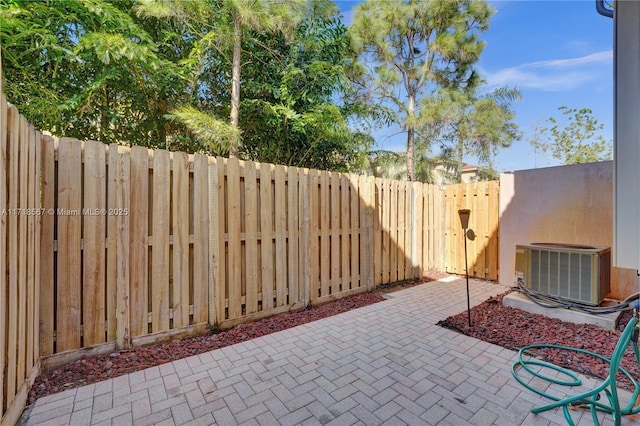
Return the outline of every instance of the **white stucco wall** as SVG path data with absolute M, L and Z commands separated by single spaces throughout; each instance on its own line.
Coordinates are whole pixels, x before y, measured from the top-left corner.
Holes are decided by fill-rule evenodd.
M 617 249 L 614 255 L 614 265 L 628 268 L 640 269 L 640 2 L 635 1 L 616 2 L 615 13 L 614 53 L 615 61 L 615 131 L 614 135 L 615 181 L 615 213 L 614 244 Z
M 613 163 L 610 161 L 569 166 L 563 166 L 503 173 L 500 178 L 500 275 L 502 283 L 510 285 L 514 284 L 515 256 L 515 245 L 536 242 L 554 242 L 613 247 Z M 636 291 L 637 283 L 635 270 L 614 268 L 612 272 L 611 297 L 622 298 Z

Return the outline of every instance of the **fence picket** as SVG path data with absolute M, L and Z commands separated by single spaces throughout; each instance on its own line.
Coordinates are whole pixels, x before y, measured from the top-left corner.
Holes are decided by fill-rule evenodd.
M 130 249 L 131 303 L 130 327 L 132 337 L 138 337 L 148 334 L 149 290 L 148 292 L 149 276 L 148 260 L 149 256 L 149 225 L 148 221 L 149 215 L 149 152 L 146 147 L 131 147 L 130 158 L 131 166 L 131 186 L 133 190 L 130 203 L 131 213 L 130 235 L 131 241 Z
M 337 293 L 341 291 L 342 284 L 340 280 L 340 250 L 339 237 L 340 205 L 340 191 L 339 174 L 332 171 L 329 175 L 330 186 L 329 205 L 329 224 L 330 228 L 329 232 L 330 250 L 330 280 L 331 294 Z
M 234 319 L 242 316 L 241 267 L 241 246 L 240 235 L 241 231 L 240 189 L 240 169 L 239 162 L 237 158 L 232 157 L 227 160 L 227 224 L 228 228 L 227 232 L 228 236 L 227 242 L 228 246 L 228 291 L 227 295 L 228 299 L 228 319 Z
M 57 324 L 56 329 L 62 331 L 57 334 L 56 347 L 57 352 L 75 349 L 80 347 L 81 334 L 80 332 L 82 307 L 81 302 L 81 269 L 80 265 L 81 253 L 80 248 L 81 224 L 79 212 L 81 208 L 81 196 L 78 184 L 81 180 L 81 154 L 82 144 L 76 139 L 62 138 L 59 142 L 58 209 L 57 221 L 58 225 L 57 292 Z
M 105 253 L 106 219 L 107 215 L 106 204 L 106 152 L 105 147 L 101 142 L 87 141 L 84 146 L 84 180 L 83 184 L 84 196 L 84 208 L 92 213 L 83 215 L 83 290 L 83 345 L 90 346 L 106 341 L 105 325 L 106 321 L 105 292 Z
M 226 220 L 227 202 L 225 196 L 225 173 L 226 161 L 221 157 L 217 157 L 216 161 L 217 181 L 217 215 L 214 219 L 217 224 L 218 242 L 217 247 L 218 258 L 217 267 L 218 272 L 217 293 L 217 302 L 218 324 L 221 324 L 226 318 L 226 299 L 227 295 L 226 284 L 227 269 L 226 258 L 226 244 L 225 240 L 227 235 L 225 226 Z
M 153 180 L 152 241 L 151 259 L 152 263 L 151 273 L 152 287 L 152 329 L 153 333 L 169 330 L 169 237 L 170 215 L 170 152 L 163 150 L 155 150 L 153 158 Z
M 116 256 L 117 260 L 116 273 L 116 346 L 121 349 L 128 349 L 131 343 L 130 320 L 130 286 L 129 251 L 130 239 L 128 214 L 130 207 L 131 190 L 130 192 L 130 157 L 129 148 L 119 147 L 117 151 L 117 160 L 116 173 L 117 177 L 116 190 L 116 204 L 113 213 L 116 218 L 116 223 L 118 234 L 116 241 Z
M 319 241 L 320 237 L 320 219 L 319 215 L 320 207 L 320 193 L 319 189 L 320 175 L 320 171 L 310 170 L 308 178 L 309 182 L 310 200 L 310 217 L 309 222 L 310 244 L 309 255 L 310 259 L 310 280 L 309 291 L 310 289 L 309 303 L 320 296 L 320 245 Z
M 6 342 L 6 328 L 4 324 L 8 324 L 7 311 L 8 300 L 6 296 L 7 292 L 7 261 L 8 257 L 7 252 L 7 214 L 5 214 L 7 207 L 8 172 L 7 167 L 7 142 L 8 130 L 7 103 L 4 94 L 0 93 L 0 211 L 3 212 L 0 216 L 0 260 L 2 268 L 0 274 L 0 324 L 4 325 L 0 327 L 0 420 L 5 410 L 4 395 L 5 366 Z
M 20 386 L 25 374 L 25 370 L 27 327 L 26 321 L 27 291 L 28 287 L 27 278 L 27 269 L 28 265 L 27 252 L 29 239 L 27 233 L 27 216 L 21 213 L 18 216 L 18 232 L 21 237 L 18 242 L 18 310 L 16 311 L 18 330 L 18 341 L 23 343 L 18 345 L 17 386 L 17 391 L 20 391 Z M 29 134 L 31 130 L 29 125 L 24 117 L 20 115 L 19 158 L 19 171 L 20 181 L 18 189 L 19 193 L 19 205 L 21 209 L 28 207 L 28 178 L 29 172 L 28 168 L 29 158 Z
M 273 212 L 275 221 L 275 266 L 276 304 L 277 308 L 286 305 L 287 285 L 288 284 L 287 273 L 286 226 L 287 226 L 286 213 L 287 204 L 286 199 L 286 171 L 284 166 L 279 165 L 275 167 L 274 180 L 275 185 L 274 192 L 275 199 Z
M 272 186 L 271 173 L 273 169 L 272 165 L 264 163 L 260 165 L 260 230 L 261 238 L 260 242 L 261 252 L 261 277 L 262 311 L 270 310 L 274 308 L 274 273 L 273 250 L 273 231 L 272 216 L 273 212 L 272 193 Z
M 354 289 L 359 287 L 364 284 L 362 281 L 362 277 L 359 260 L 360 260 L 360 238 L 362 233 L 360 219 L 360 205 L 359 182 L 359 176 L 355 175 L 351 175 L 350 195 L 351 201 L 351 214 L 350 212 L 351 225 L 351 288 Z
M 18 111 L 13 107 L 9 107 L 7 119 L 9 129 L 7 154 L 8 158 L 8 211 L 13 212 L 19 208 L 19 184 L 20 180 L 19 167 L 19 120 Z M 18 219 L 17 214 L 9 214 L 8 221 L 8 297 L 7 318 L 14 318 L 18 314 L 18 242 L 19 238 Z M 6 380 L 6 396 L 7 406 L 11 406 L 16 393 L 18 331 L 15 320 L 8 329 L 7 338 L 7 350 L 6 363 L 7 367 Z
M 172 249 L 173 271 L 172 277 L 173 297 L 173 328 L 180 328 L 189 325 L 189 302 L 190 298 L 189 285 L 189 208 L 190 204 L 189 195 L 189 165 L 187 153 L 172 152 L 172 170 L 173 174 L 171 196 L 171 207 L 172 211 L 171 220 L 171 225 L 173 241 Z
M 301 281 L 299 275 L 299 230 L 300 230 L 298 209 L 299 205 L 299 189 L 298 178 L 300 170 L 293 167 L 287 167 L 287 179 L 288 183 L 287 188 L 287 241 L 288 253 L 287 257 L 288 265 L 288 299 L 287 304 L 292 305 L 300 301 L 301 285 Z
M 209 215 L 208 210 L 209 206 L 208 179 L 208 156 L 197 153 L 194 157 L 193 186 L 193 235 L 194 239 L 193 248 L 193 274 L 192 278 L 193 284 L 193 324 L 203 324 L 208 322 L 208 287 L 207 282 L 209 278 L 209 239 L 208 235 L 209 227 Z
M 244 162 L 245 174 L 245 239 L 246 273 L 246 313 L 250 314 L 258 312 L 258 297 L 259 289 L 258 282 L 259 278 L 258 269 L 258 223 L 260 215 L 258 208 L 258 194 L 257 167 L 256 163 L 250 162 Z
M 24 339 L 26 354 L 25 373 L 28 374 L 32 369 L 34 365 L 34 358 L 33 354 L 35 337 L 33 323 L 35 319 L 35 265 L 36 257 L 30 254 L 36 253 L 35 238 L 36 233 L 35 224 L 36 214 L 29 214 L 25 216 L 26 222 L 26 237 L 25 246 L 26 250 L 25 254 L 26 262 L 26 281 L 24 282 L 26 289 L 25 299 L 26 305 L 26 311 L 22 311 L 25 318 L 26 330 Z M 26 143 L 27 147 L 27 160 L 28 166 L 27 177 L 25 190 L 27 193 L 27 201 L 25 205 L 28 211 L 34 211 L 36 197 L 33 188 L 36 184 L 36 158 L 35 156 L 36 138 L 39 138 L 39 133 L 29 124 L 28 126 Z M 24 375 L 20 377 L 22 379 L 27 376 Z M 37 195 L 39 201 L 39 192 Z
M 350 235 L 352 231 L 350 219 L 350 185 L 348 175 L 342 173 L 340 176 L 341 197 L 340 204 L 340 217 L 341 259 L 341 267 L 342 273 L 341 277 L 342 281 L 343 289 L 348 290 L 353 288 L 353 284 L 352 275 L 350 271 Z
M 330 231 L 330 172 L 326 171 L 320 171 L 320 230 L 321 234 L 320 241 L 320 280 L 321 296 L 326 296 L 331 294 L 330 289 L 330 271 L 331 265 L 330 252 L 331 248 L 329 239 Z

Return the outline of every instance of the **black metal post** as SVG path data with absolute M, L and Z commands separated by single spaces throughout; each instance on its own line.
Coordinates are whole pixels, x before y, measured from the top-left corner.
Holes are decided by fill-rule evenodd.
M 469 285 L 468 265 L 467 258 L 467 231 L 468 230 L 464 229 L 464 238 L 465 264 L 466 286 L 467 299 L 468 323 L 468 327 L 471 328 L 470 302 Z

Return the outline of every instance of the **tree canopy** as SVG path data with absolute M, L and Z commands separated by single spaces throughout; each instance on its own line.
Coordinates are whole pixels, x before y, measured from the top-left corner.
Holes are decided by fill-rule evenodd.
M 409 181 L 415 179 L 414 162 L 417 131 L 420 120 L 424 117 L 420 109 L 422 100 L 436 95 L 439 90 L 460 91 L 477 86 L 479 77 L 473 68 L 485 45 L 478 37 L 481 32 L 487 30 L 492 10 L 484 0 L 443 0 L 439 1 L 417 0 L 397 0 L 385 1 L 367 0 L 356 7 L 350 32 L 354 51 L 361 56 L 360 81 L 366 91 L 379 100 L 391 103 L 397 112 L 396 122 L 407 131 L 407 173 Z
M 514 133 L 509 105 L 497 93 L 478 96 L 481 81 L 473 68 L 485 44 L 478 37 L 487 27 L 492 11 L 484 0 L 406 1 L 366 1 L 355 8 L 354 23 L 348 30 L 336 5 L 332 0 L 41 0 L 0 0 L 0 38 L 4 79 L 3 88 L 8 97 L 35 126 L 59 136 L 220 155 L 235 155 L 243 159 L 323 169 L 361 172 L 376 161 L 384 162 L 381 154 L 372 162 L 373 126 L 399 123 L 407 132 L 407 154 L 394 157 L 406 162 L 410 179 L 429 180 L 429 172 L 437 162 L 430 154 L 432 144 L 456 148 L 457 158 L 470 152 L 490 157 L 495 150 L 509 145 Z M 457 124 L 457 137 L 451 136 Z
M 589 108 L 570 108 L 566 106 L 561 106 L 557 109 L 563 116 L 559 118 L 550 117 L 545 120 L 550 127 L 546 127 L 539 123 L 534 128 L 529 141 L 535 151 L 551 152 L 552 157 L 567 165 L 610 160 L 612 159 L 612 142 L 606 140 L 600 131 L 604 129 L 604 124 L 600 123 Z

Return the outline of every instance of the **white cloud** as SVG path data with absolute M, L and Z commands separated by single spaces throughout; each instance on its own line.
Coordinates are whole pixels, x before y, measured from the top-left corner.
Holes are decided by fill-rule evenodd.
M 589 82 L 602 78 L 604 71 L 611 73 L 611 68 L 606 68 L 602 65 L 611 67 L 613 56 L 611 49 L 576 58 L 560 59 L 533 62 L 513 67 L 506 68 L 492 72 L 485 70 L 480 71 L 490 87 L 505 86 L 516 86 L 523 89 L 535 89 L 554 92 L 574 89 Z

